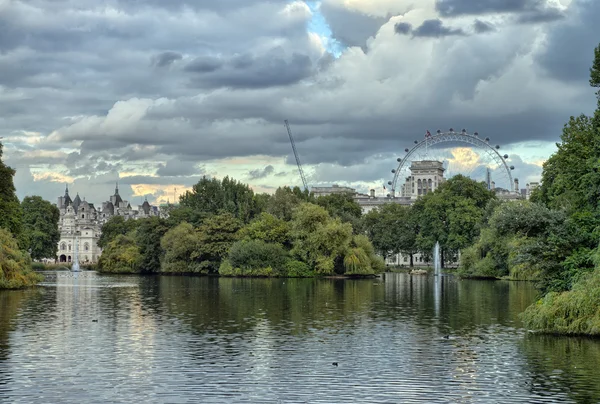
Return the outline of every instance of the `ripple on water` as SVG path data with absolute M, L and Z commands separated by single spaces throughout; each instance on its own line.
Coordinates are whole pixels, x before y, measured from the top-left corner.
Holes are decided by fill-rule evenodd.
M 85 272 L 81 278 L 58 272 L 48 278 L 41 292 L 0 293 L 1 303 L 8 306 L 0 320 L 0 396 L 14 403 L 197 402 L 323 403 L 342 402 L 381 403 L 416 402 L 539 402 L 598 401 L 600 381 L 597 371 L 573 370 L 573 361 L 589 362 L 600 359 L 600 347 L 593 341 L 574 343 L 566 347 L 545 339 L 533 339 L 520 328 L 516 315 L 536 297 L 533 289 L 514 289 L 506 283 L 462 283 L 445 277 L 440 297 L 431 295 L 436 289 L 427 277 L 416 278 L 400 274 L 385 277 L 380 285 L 371 281 L 289 280 L 240 280 L 201 278 L 111 277 Z

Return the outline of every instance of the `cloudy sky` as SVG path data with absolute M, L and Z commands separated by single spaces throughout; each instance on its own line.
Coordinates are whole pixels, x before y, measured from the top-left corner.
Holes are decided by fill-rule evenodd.
M 283 121 L 289 119 L 310 185 L 345 184 L 364 190 L 375 188 L 381 193 L 397 158 L 429 129 L 467 128 L 501 145 L 522 184 L 539 178 L 542 163 L 552 153 L 568 116 L 591 112 L 596 104 L 588 81 L 593 49 L 600 41 L 600 0 L 334 0 L 312 1 L 257 0 L 0 0 L 0 135 L 5 146 L 5 160 L 17 170 L 15 181 L 19 197 L 37 194 L 55 202 L 66 186 L 95 203 L 108 199 L 118 179 L 121 194 L 138 205 L 146 195 L 150 201 L 166 201 L 193 185 L 202 174 L 220 177 L 228 175 L 251 185 L 255 190 L 269 192 L 281 185 L 301 185 Z

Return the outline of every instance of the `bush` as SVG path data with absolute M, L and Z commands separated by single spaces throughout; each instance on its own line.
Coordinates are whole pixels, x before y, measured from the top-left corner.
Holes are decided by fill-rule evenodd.
M 281 244 L 267 243 L 261 240 L 245 240 L 239 241 L 233 244 L 230 250 L 228 258 L 229 264 L 235 269 L 239 269 L 239 275 L 254 276 L 272 276 L 285 275 L 284 267 L 287 260 L 287 253 Z M 218 272 L 222 274 L 221 267 Z
M 525 312 L 521 314 L 521 318 L 527 328 L 544 333 L 571 335 L 581 335 L 600 336 L 600 267 L 593 272 L 584 277 L 569 291 L 560 293 L 556 292 L 550 292 L 542 299 L 527 308 Z
M 32 286 L 44 278 L 31 270 L 31 261 L 27 253 L 20 250 L 17 242 L 9 231 L 4 229 L 0 229 L 0 289 L 17 289 Z
M 286 262 L 285 267 L 285 272 L 286 276 L 291 277 L 312 277 L 316 274 L 310 268 L 307 264 L 301 261 L 291 259 Z

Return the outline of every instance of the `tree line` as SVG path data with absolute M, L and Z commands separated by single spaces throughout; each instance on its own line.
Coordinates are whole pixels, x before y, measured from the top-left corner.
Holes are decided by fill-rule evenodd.
M 273 194 L 255 194 L 249 186 L 227 177 L 220 179 L 203 177 L 191 190 L 181 196 L 179 206 L 170 208 L 168 219 L 156 217 L 134 221 L 127 221 L 118 216 L 110 219 L 103 227 L 99 245 L 104 250 L 98 264 L 99 271 L 115 273 L 199 274 L 229 276 L 261 276 L 306 277 L 329 275 L 351 275 L 358 276 L 373 275 L 383 270 L 385 266 L 367 236 L 360 231 L 361 208 L 347 195 L 332 195 L 315 199 L 313 195 L 298 188 L 281 187 Z
M 57 207 L 38 196 L 26 197 L 21 203 L 16 195 L 13 179 L 15 170 L 5 164 L 2 159 L 3 153 L 3 146 L 0 141 L 0 289 L 14 289 L 34 285 L 42 278 L 31 270 L 32 259 L 52 258 L 56 256 L 57 246 L 60 236 L 58 229 L 59 211 Z

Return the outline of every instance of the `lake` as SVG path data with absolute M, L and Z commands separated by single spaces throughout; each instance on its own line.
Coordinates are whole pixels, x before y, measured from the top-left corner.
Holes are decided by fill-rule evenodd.
M 511 402 L 600 402 L 600 341 L 596 340 L 532 335 L 523 329 L 517 315 L 536 299 L 536 291 L 530 283 L 520 282 L 458 280 L 451 276 L 436 277 L 389 274 L 370 280 L 310 279 L 238 279 L 199 277 L 108 276 L 91 273 L 49 272 L 41 287 L 29 291 L 0 291 L 0 400 L 13 403 L 199 402 L 306 403 Z

